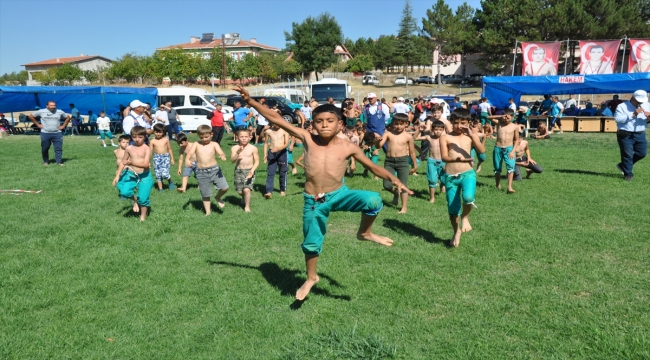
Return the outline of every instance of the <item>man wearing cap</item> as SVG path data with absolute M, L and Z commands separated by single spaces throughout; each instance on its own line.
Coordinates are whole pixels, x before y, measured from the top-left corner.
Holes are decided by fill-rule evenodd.
M 394 104 L 392 110 L 393 114 L 397 114 L 400 113 L 404 114 L 408 114 L 410 111 L 409 107 L 404 102 L 404 98 L 400 96 L 397 100 L 397 103 Z
M 366 131 L 371 131 L 381 136 L 385 133 L 386 127 L 386 121 L 390 118 L 390 114 L 389 109 L 387 105 L 377 101 L 377 97 L 375 93 L 369 93 L 367 97 L 370 102 L 364 108 L 364 112 L 367 123 Z M 384 150 L 386 151 L 387 147 L 385 145 Z
M 57 109 L 55 101 L 48 101 L 46 109 L 39 110 L 29 115 L 29 119 L 40 129 L 41 135 L 42 158 L 44 166 L 49 166 L 49 149 L 51 145 L 54 145 L 56 163 L 61 166 L 63 166 L 62 159 L 62 151 L 63 137 L 62 130 L 66 128 L 71 118 L 71 116 L 58 109 Z M 36 120 L 36 117 L 40 117 L 41 123 Z M 63 119 L 63 124 L 60 123 Z
M 631 181 L 633 178 L 633 164 L 644 158 L 647 153 L 647 143 L 645 131 L 650 117 L 650 103 L 648 103 L 648 96 L 646 91 L 642 90 L 636 90 L 629 101 L 625 101 L 617 106 L 614 116 L 618 127 L 617 136 L 621 157 L 621 162 L 616 165 L 617 169 L 623 173 L 625 181 Z
M 128 115 L 124 117 L 123 124 L 124 134 L 125 134 L 130 136 L 131 130 L 134 126 L 141 126 L 147 129 L 147 122 L 144 116 L 144 112 L 147 105 L 139 100 L 135 100 L 130 103 L 130 111 Z M 149 144 L 148 143 L 148 137 L 145 137 L 145 143 Z

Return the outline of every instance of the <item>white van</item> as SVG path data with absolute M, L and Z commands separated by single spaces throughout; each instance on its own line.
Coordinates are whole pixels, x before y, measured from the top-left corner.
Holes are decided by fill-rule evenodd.
M 307 95 L 303 91 L 298 89 L 277 88 L 275 89 L 266 89 L 264 92 L 264 96 L 270 96 L 283 97 L 295 104 L 303 105 L 305 101 L 308 101 Z
M 158 92 L 158 104 L 171 102 L 173 108 L 184 106 L 202 106 L 211 108 L 215 108 L 211 105 L 210 101 L 214 99 L 217 103 L 221 103 L 218 98 L 213 96 L 205 90 L 198 88 L 190 88 L 183 86 L 173 86 L 169 88 L 157 88 Z M 232 112 L 232 108 L 222 104 L 223 108 Z

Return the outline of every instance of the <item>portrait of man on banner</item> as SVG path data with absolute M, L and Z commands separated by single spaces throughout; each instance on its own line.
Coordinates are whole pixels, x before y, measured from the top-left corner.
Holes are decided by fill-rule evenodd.
M 532 43 L 522 42 L 523 63 L 522 74 L 524 76 L 552 76 L 557 75 L 557 68 L 559 53 L 561 42 L 543 43 Z
M 581 63 L 580 74 L 613 74 L 615 69 L 616 61 L 621 40 L 617 40 L 613 41 L 580 41 Z
M 630 39 L 631 49 L 629 59 L 628 72 L 631 73 L 650 72 L 650 39 Z

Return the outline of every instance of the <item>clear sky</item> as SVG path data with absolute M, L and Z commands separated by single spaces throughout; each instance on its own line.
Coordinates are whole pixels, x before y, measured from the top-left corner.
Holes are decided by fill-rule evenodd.
M 396 34 L 404 4 L 403 0 L 191 0 L 184 1 L 170 0 L 0 0 L 0 74 L 24 70 L 23 64 L 61 57 L 85 55 L 100 55 L 113 60 L 131 51 L 141 55 L 150 55 L 159 47 L 189 42 L 190 36 L 199 36 L 203 33 L 213 33 L 218 36 L 223 33 L 238 32 L 244 40 L 255 38 L 260 43 L 280 48 L 285 48 L 284 31 L 291 31 L 292 22 L 301 23 L 306 17 L 328 12 L 335 17 L 341 27 L 345 37 L 355 40 L 361 36 L 376 38 L 380 35 Z M 411 0 L 414 15 L 421 27 L 421 20 L 434 3 L 433 0 Z M 454 10 L 464 1 L 460 0 L 445 0 Z M 473 7 L 480 7 L 480 0 L 466 0 Z

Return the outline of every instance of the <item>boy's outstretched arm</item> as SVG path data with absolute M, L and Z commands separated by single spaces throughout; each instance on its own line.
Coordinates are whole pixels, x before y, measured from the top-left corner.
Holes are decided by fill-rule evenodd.
M 406 191 L 409 195 L 413 195 L 413 192 L 406 187 L 402 182 L 392 174 L 385 169 L 376 165 L 367 157 L 365 155 L 359 147 L 354 146 L 354 151 L 351 156 L 357 161 L 362 164 L 365 168 L 369 170 L 374 174 L 383 179 L 391 181 L 393 186 L 397 187 L 399 192 Z
M 242 86 L 237 84 L 233 90 L 240 93 L 243 101 L 244 101 L 256 110 L 270 122 L 275 124 L 292 135 L 302 139 L 311 135 L 307 131 L 301 128 L 295 127 L 282 118 L 282 116 L 278 113 L 269 108 L 263 106 L 258 102 L 251 98 L 247 90 Z

